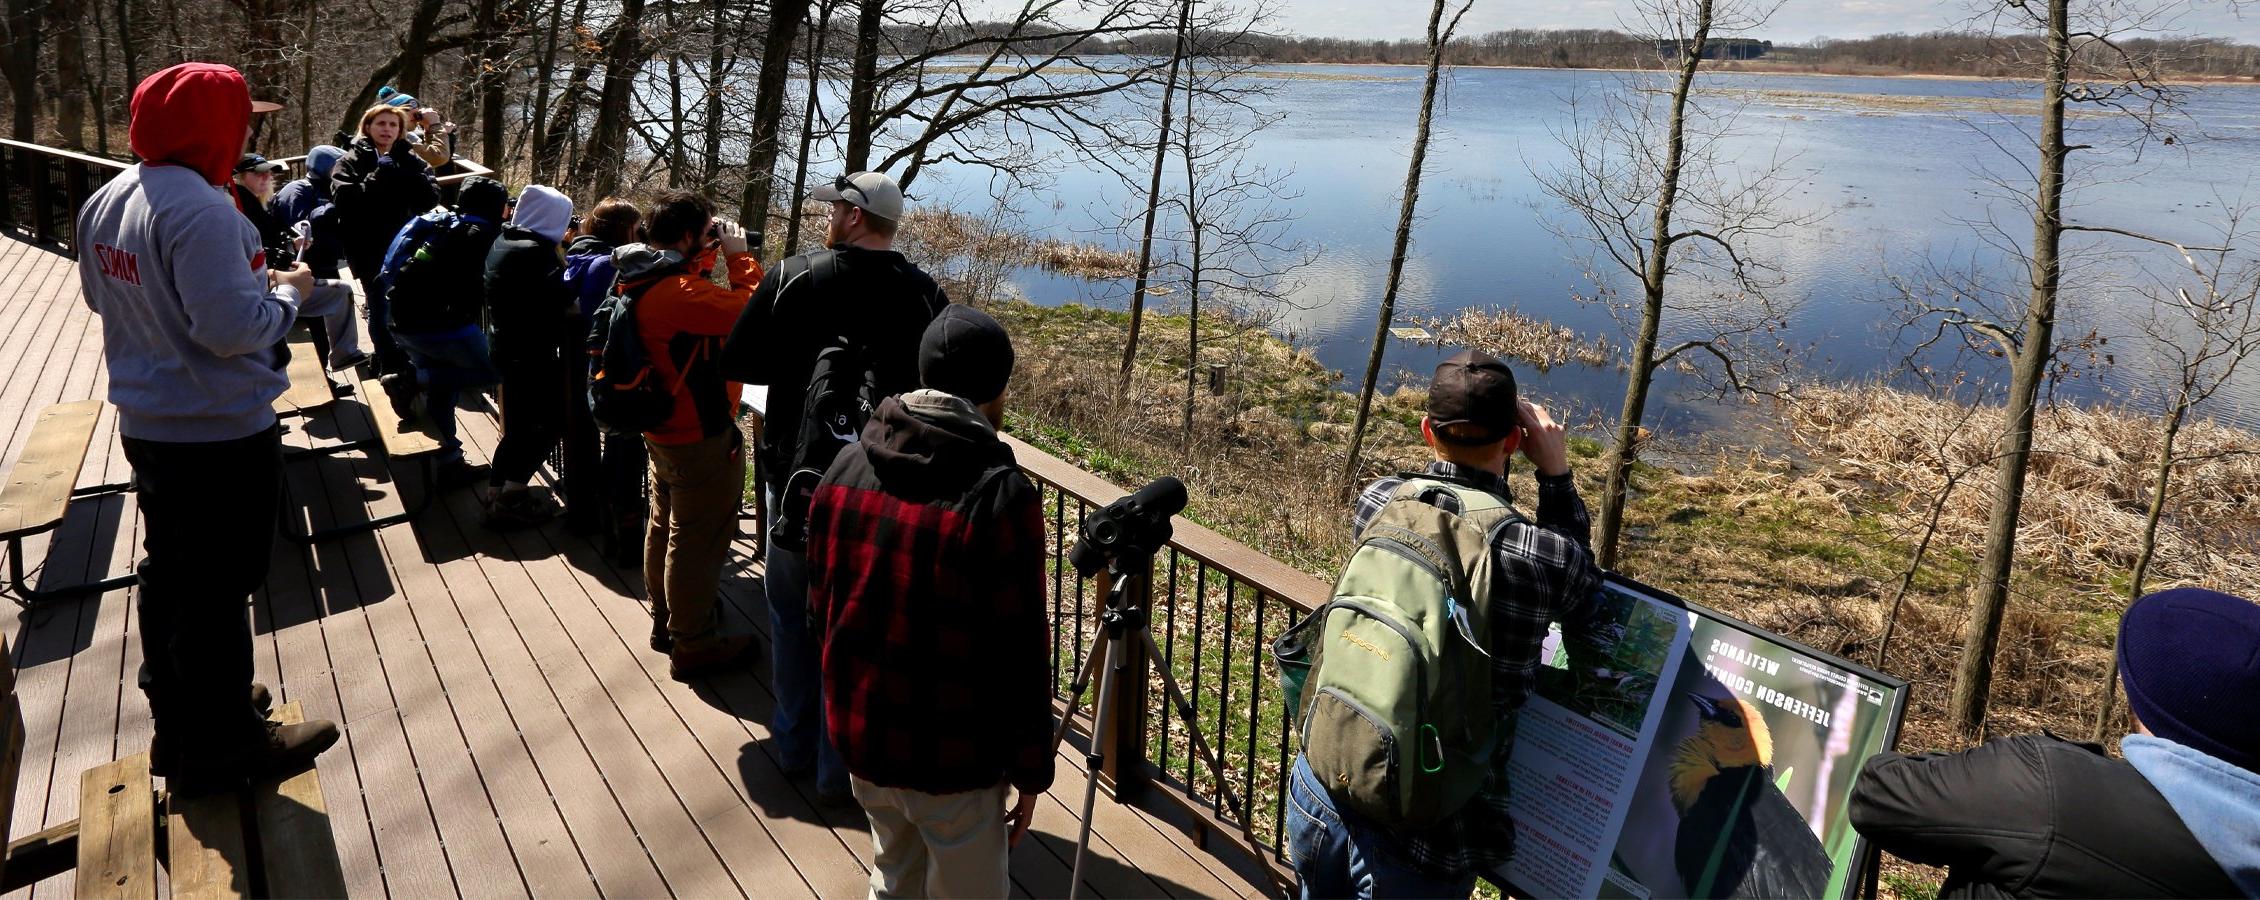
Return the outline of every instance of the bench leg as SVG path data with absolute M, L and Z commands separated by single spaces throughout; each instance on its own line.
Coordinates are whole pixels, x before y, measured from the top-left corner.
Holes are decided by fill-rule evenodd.
M 404 483 L 396 480 L 404 506 L 401 512 L 357 522 L 304 532 L 297 531 L 291 523 L 292 516 L 283 515 L 284 523 L 280 530 L 283 536 L 295 543 L 305 546 L 352 535 L 370 532 L 390 525 L 411 521 L 428 508 L 437 492 L 435 454 L 417 455 L 423 483 L 417 499 L 411 503 Z M 299 452 L 298 456 L 327 455 L 347 449 L 359 449 L 343 445 Z M 286 478 L 283 495 L 285 504 L 291 505 L 289 486 Z M 373 440 L 356 444 L 374 444 Z M 296 458 L 286 453 L 286 458 Z
M 130 573 L 86 583 L 58 588 L 34 589 L 25 570 L 25 554 L 21 545 L 22 539 L 41 532 L 30 532 L 8 537 L 9 580 L 5 587 L 18 605 L 28 609 L 34 604 L 102 593 L 133 586 L 138 583 L 138 574 Z M 128 492 L 132 487 L 131 481 L 74 488 L 71 494 L 73 499 L 91 498 Z

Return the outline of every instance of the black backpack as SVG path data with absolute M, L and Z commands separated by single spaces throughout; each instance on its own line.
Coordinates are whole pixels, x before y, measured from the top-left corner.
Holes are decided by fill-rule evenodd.
M 779 520 L 770 526 L 770 538 L 789 551 L 804 552 L 808 541 L 808 517 L 814 494 L 826 471 L 841 451 L 856 443 L 879 401 L 877 376 L 863 347 L 841 335 L 817 356 L 792 441 L 780 447 L 784 475 L 779 493 Z M 780 272 L 786 281 L 798 273 Z M 807 261 L 795 256 L 787 264 L 797 260 L 802 267 Z
M 674 411 L 676 394 L 684 383 L 680 375 L 672 386 L 664 384 L 644 345 L 636 319 L 636 306 L 655 279 L 634 288 L 616 288 L 600 305 L 593 318 L 587 346 L 591 367 L 588 400 L 591 416 L 601 432 L 613 435 L 638 435 L 661 428 Z M 683 374 L 687 375 L 690 365 L 684 365 Z

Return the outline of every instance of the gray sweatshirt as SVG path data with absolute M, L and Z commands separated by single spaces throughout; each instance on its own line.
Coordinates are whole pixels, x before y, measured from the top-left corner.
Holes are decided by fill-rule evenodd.
M 136 439 L 171 442 L 206 442 L 242 438 L 274 425 L 273 401 L 289 387 L 278 346 L 295 320 L 300 299 L 290 287 L 268 288 L 265 258 L 257 232 L 225 193 L 185 166 L 135 165 L 97 191 L 81 211 L 77 223 L 80 279 L 87 305 L 102 318 L 104 350 L 109 376 L 108 399 L 118 409 L 120 433 Z

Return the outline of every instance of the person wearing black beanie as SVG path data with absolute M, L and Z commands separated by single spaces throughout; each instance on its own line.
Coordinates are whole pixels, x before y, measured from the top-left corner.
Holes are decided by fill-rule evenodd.
M 2260 897 L 2260 605 L 2223 593 L 2194 587 L 2147 594 L 2130 606 L 2122 620 L 2117 652 L 2135 731 L 2120 742 L 2125 760 L 2112 759 L 2100 745 L 2070 741 L 2050 733 L 1998 739 L 1963 753 L 1880 754 L 1868 761 L 1854 786 L 1849 816 L 1856 830 L 1884 850 L 1915 863 L 1948 867 L 1940 898 L 2012 895 L 2022 897 Z
M 993 318 L 967 306 L 951 305 L 924 329 L 917 357 L 922 389 L 882 400 L 856 445 L 843 449 L 819 486 L 811 504 L 808 564 L 811 615 L 822 638 L 822 678 L 828 734 L 850 772 L 851 791 L 869 816 L 874 847 L 873 896 L 1002 896 L 1009 890 L 1008 851 L 1026 833 L 1035 804 L 1054 778 L 1044 578 L 1048 560 L 1039 491 L 1017 467 L 1010 447 L 997 435 L 1014 358 L 1009 334 Z

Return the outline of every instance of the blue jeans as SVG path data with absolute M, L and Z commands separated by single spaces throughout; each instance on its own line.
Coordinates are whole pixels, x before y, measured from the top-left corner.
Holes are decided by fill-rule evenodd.
M 799 553 L 781 548 L 771 539 L 766 545 L 764 587 L 771 620 L 773 651 L 773 688 L 777 697 L 771 731 L 781 757 L 780 765 L 787 770 L 805 770 L 813 763 L 819 792 L 845 796 L 850 789 L 845 764 L 829 738 L 823 711 L 821 649 L 810 620 L 805 558 Z M 763 494 L 771 527 L 779 520 L 774 493 L 764 486 Z
M 425 392 L 427 416 L 432 419 L 441 441 L 443 461 L 460 461 L 463 457 L 455 417 L 457 401 L 462 390 L 493 384 L 500 378 L 490 357 L 486 336 L 476 324 L 447 332 L 421 333 L 397 332 L 393 337 L 415 366 L 418 380 Z
M 1289 853 L 1300 881 L 1302 898 L 1414 898 L 1469 897 L 1476 878 L 1472 872 L 1453 880 L 1439 880 L 1411 868 L 1400 860 L 1390 835 L 1355 816 L 1340 813 L 1304 757 L 1298 754 L 1291 777 L 1286 823 Z

